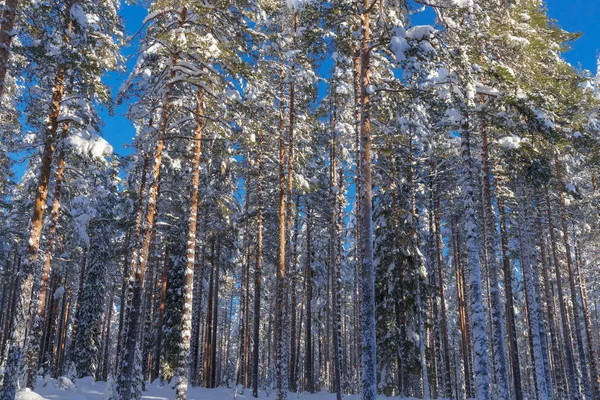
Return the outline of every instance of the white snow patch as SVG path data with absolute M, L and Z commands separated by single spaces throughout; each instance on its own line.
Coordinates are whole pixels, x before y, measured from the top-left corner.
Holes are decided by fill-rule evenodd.
M 72 148 L 76 152 L 82 155 L 89 155 L 95 158 L 112 155 L 113 147 L 104 139 L 95 133 L 86 131 L 79 131 L 72 134 L 72 135 L 65 139 L 65 143 Z
M 508 136 L 500 139 L 498 142 L 503 148 L 514 150 L 514 149 L 518 149 L 522 140 L 521 138 L 513 135 L 514 136 Z

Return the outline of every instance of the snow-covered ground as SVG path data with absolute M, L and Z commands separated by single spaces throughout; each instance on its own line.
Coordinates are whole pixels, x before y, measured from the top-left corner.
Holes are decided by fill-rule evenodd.
M 38 384 L 35 392 L 28 390 L 20 392 L 15 400 L 52 400 L 56 399 L 69 400 L 103 400 L 107 382 L 94 382 L 93 378 L 86 378 L 75 380 L 74 383 L 67 380 L 38 380 Z M 188 392 L 188 400 L 222 400 L 231 399 L 248 400 L 252 399 L 251 390 L 246 389 L 242 394 L 236 393 L 235 389 L 222 387 L 213 389 L 197 388 L 190 388 Z M 174 389 L 169 385 L 162 385 L 158 381 L 147 385 L 142 400 L 169 400 L 174 399 Z M 336 395 L 323 391 L 312 395 L 307 393 L 299 394 L 289 394 L 289 400 L 334 400 Z M 258 394 L 261 399 L 275 398 L 275 392 L 271 390 L 269 394 L 263 391 Z M 349 400 L 360 400 L 360 395 L 350 395 L 343 398 Z M 400 400 L 398 397 L 393 400 Z

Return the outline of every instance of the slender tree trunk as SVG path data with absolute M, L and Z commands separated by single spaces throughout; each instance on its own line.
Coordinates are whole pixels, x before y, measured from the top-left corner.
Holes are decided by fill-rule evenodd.
M 211 239 L 211 268 L 209 280 L 209 288 L 207 298 L 206 325 L 204 337 L 204 351 L 203 368 L 204 388 L 211 388 L 212 366 L 212 354 L 214 351 L 213 337 L 212 333 L 213 329 L 214 307 L 213 303 L 215 298 L 214 293 L 215 258 L 215 238 L 214 235 Z
M 469 268 L 469 291 L 470 313 L 473 336 L 474 350 L 474 367 L 476 396 L 477 400 L 489 400 L 491 395 L 489 377 L 487 347 L 487 337 L 485 327 L 485 314 L 483 306 L 481 266 L 479 256 L 480 248 L 477 217 L 475 209 L 476 201 L 473 173 L 473 165 L 471 153 L 470 134 L 471 129 L 465 117 L 460 131 L 464 174 L 465 196 L 464 204 L 466 221 L 465 226 Z
M 574 244 L 574 248 L 577 270 L 580 297 L 582 302 L 582 310 L 584 315 L 584 319 L 586 338 L 588 349 L 588 355 L 590 366 L 590 372 L 592 379 L 592 391 L 593 399 L 597 399 L 600 392 L 600 388 L 598 386 L 598 369 L 596 356 L 597 352 L 594 345 L 594 339 L 592 333 L 592 324 L 589 307 L 585 278 L 583 275 L 584 271 L 581 255 L 581 251 L 576 238 Z
M 208 213 L 204 213 L 203 231 L 204 238 L 200 250 L 201 258 L 195 265 L 193 284 L 194 288 L 192 311 L 192 329 L 190 351 L 191 362 L 190 369 L 190 383 L 194 386 L 199 385 L 199 354 L 201 349 L 200 340 L 202 306 L 202 302 L 204 279 L 205 257 L 205 245 L 207 234 Z M 199 258 L 196 255 L 196 260 Z
M 186 267 L 184 277 L 184 297 L 180 351 L 177 373 L 176 400 L 185 400 L 187 397 L 187 390 L 188 382 L 193 380 L 194 374 L 190 375 L 190 371 L 196 373 L 189 367 L 194 355 L 190 351 L 191 345 L 192 311 L 193 303 L 194 273 L 196 258 L 196 235 L 199 195 L 200 163 L 202 150 L 201 146 L 204 127 L 204 96 L 201 89 L 197 94 L 197 107 L 195 115 L 196 123 L 196 128 L 194 134 L 192 169 L 192 188 L 190 198 L 188 225 L 188 233 L 186 249 Z
M 126 332 L 126 325 L 130 310 L 131 298 L 133 287 L 133 282 L 137 265 L 139 252 L 138 251 L 138 244 L 140 239 L 142 222 L 144 207 L 144 202 L 147 172 L 149 162 L 149 158 L 148 154 L 144 154 L 144 160 L 140 180 L 139 192 L 137 202 L 138 203 L 132 245 L 130 261 L 125 258 L 123 270 L 119 317 L 119 325 L 117 339 L 116 360 L 115 373 L 119 367 L 121 358 L 121 350 Z M 128 236 L 125 243 L 129 243 L 129 238 Z M 153 124 L 150 122 L 150 126 Z
M 498 280 L 498 264 L 495 250 L 497 246 L 496 234 L 497 230 L 492 207 L 492 193 L 491 184 L 492 176 L 488 153 L 488 149 L 487 128 L 485 126 L 482 131 L 482 157 L 483 189 L 484 221 L 487 233 L 486 238 L 487 257 L 488 267 L 490 305 L 492 317 L 492 338 L 494 353 L 496 370 L 495 370 L 498 399 L 509 400 L 507 364 L 506 359 L 506 347 L 504 339 L 504 328 L 502 322 L 502 307 Z
M 370 47 L 371 43 L 370 16 L 370 6 L 371 0 L 363 0 L 362 22 L 362 39 L 360 51 L 360 64 L 361 112 L 360 125 L 362 158 L 361 159 L 361 217 L 362 266 L 361 271 L 362 293 L 362 339 L 361 343 L 362 353 L 361 395 L 362 400 L 375 400 L 377 396 L 377 376 L 375 308 L 375 276 L 373 256 L 372 227 L 372 193 L 371 170 L 371 144 L 370 101 L 369 89 L 371 79 L 370 72 Z
M 458 232 L 453 219 L 452 224 L 455 269 L 456 277 L 457 295 L 459 311 L 459 323 L 461 334 L 461 352 L 464 371 L 465 380 L 466 398 L 473 398 L 472 385 L 472 375 L 470 365 L 470 351 L 468 325 L 468 314 L 466 304 L 466 296 L 465 283 L 461 258 L 460 242 L 458 236 Z
M 36 190 L 29 234 L 27 243 L 26 258 L 22 268 L 21 275 L 17 282 L 16 289 L 18 296 L 14 313 L 9 351 L 5 369 L 2 391 L 0 395 L 0 400 L 13 400 L 19 385 L 18 381 L 22 368 L 28 316 L 32 297 L 33 287 L 39 250 L 40 240 L 51 172 L 51 167 L 54 153 L 59 121 L 58 121 L 64 90 L 65 67 L 59 67 L 55 80 L 48 126 L 46 130 L 38 184 Z M 2 62 L 0 58 L 0 65 L 6 65 Z
M 534 255 L 531 248 L 531 238 L 529 226 L 530 220 L 526 217 L 531 210 L 527 204 L 529 196 L 520 183 L 518 183 L 517 189 L 518 193 L 519 211 L 520 216 L 518 226 L 521 257 L 521 263 L 523 270 L 523 275 L 525 295 L 529 320 L 530 339 L 532 347 L 533 364 L 535 371 L 535 380 L 537 387 L 537 396 L 539 400 L 544 400 L 548 399 L 551 392 L 551 385 L 549 388 L 546 378 L 544 361 L 544 352 L 542 344 L 540 325 L 543 321 L 541 319 L 541 312 L 536 294 L 534 278 L 535 271 L 532 259 Z
M 550 199 L 547 187 L 545 189 L 547 215 L 550 237 L 553 261 L 555 269 L 555 278 L 557 286 L 559 301 L 560 318 L 562 323 L 562 330 L 564 345 L 566 356 L 566 362 L 568 367 L 569 389 L 569 394 L 573 400 L 577 400 L 581 399 L 581 395 L 579 389 L 572 350 L 572 345 L 571 332 L 569 327 L 561 276 L 556 241 L 551 212 Z
M 437 170 L 435 163 L 434 155 L 432 150 L 431 158 L 430 171 L 434 180 L 432 187 L 434 229 L 435 241 L 435 246 L 440 302 L 441 326 L 442 344 L 445 372 L 448 375 L 444 378 L 446 383 L 445 390 L 445 395 L 448 396 L 452 393 L 452 386 L 450 360 L 450 350 L 448 342 L 448 331 L 447 312 L 445 296 L 443 269 L 443 256 L 442 251 L 443 243 L 441 230 L 440 213 L 440 204 L 437 177 Z
M 513 282 L 511 265 L 508 256 L 508 242 L 506 230 L 506 220 L 504 206 L 504 199 L 498 196 L 498 208 L 500 223 L 501 246 L 503 263 L 505 296 L 506 304 L 507 334 L 508 332 L 510 354 L 514 389 L 515 400 L 523 400 L 523 396 L 519 355 L 517 339 L 517 332 L 514 311 L 512 282 Z
M 155 349 L 153 359 L 153 371 L 152 376 L 157 378 L 160 374 L 160 363 L 162 352 L 163 328 L 165 309 L 165 305 L 167 289 L 168 269 L 170 253 L 168 240 L 165 244 L 164 258 L 163 263 L 163 269 L 161 282 L 160 299 L 158 321 L 157 321 Z
M 104 349 L 104 360 L 101 373 L 100 375 L 102 380 L 106 381 L 108 376 L 109 367 L 110 361 L 110 342 L 112 319 L 113 307 L 116 287 L 114 285 L 110 295 L 110 300 L 108 306 L 108 315 L 106 321 L 106 329 Z
M 310 393 L 314 393 L 314 374 L 313 369 L 314 363 L 313 359 L 312 336 L 312 300 L 313 294 L 312 267 L 311 263 L 312 259 L 311 222 L 312 212 L 309 205 L 307 203 L 306 216 L 306 253 L 305 260 L 306 300 L 306 318 L 305 341 L 305 365 L 306 391 Z
M 158 197 L 158 191 L 163 154 L 169 121 L 171 95 L 173 91 L 175 72 L 174 67 L 178 64 L 179 53 L 173 53 L 170 71 L 170 78 L 165 93 L 161 118 L 151 174 L 151 179 L 148 196 L 146 215 L 142 227 L 139 262 L 136 271 L 130 312 L 128 318 L 125 352 L 120 375 L 119 391 L 122 398 L 130 398 L 131 394 L 138 332 L 140 320 L 140 313 L 146 268 L 148 263 L 149 250 Z M 182 27 L 186 19 L 187 10 L 184 6 L 179 13 L 179 27 Z
M 290 337 L 290 346 L 291 352 L 289 372 L 289 390 L 295 393 L 298 391 L 297 382 L 297 360 L 299 357 L 299 342 L 300 338 L 299 333 L 301 331 L 301 322 L 302 318 L 297 319 L 296 302 L 296 287 L 298 271 L 297 270 L 297 252 L 299 225 L 299 194 L 296 194 L 295 208 L 296 212 L 294 216 L 294 229 L 291 254 L 291 270 L 292 276 L 291 280 L 290 319 L 291 330 Z M 292 194 L 290 190 L 289 194 L 291 199 Z M 298 348 L 297 347 L 296 343 L 298 343 Z M 298 337 L 298 342 L 296 340 Z
M 249 182 L 250 176 L 250 167 L 248 166 L 246 171 L 245 184 L 244 219 L 244 230 L 242 242 L 243 248 L 243 256 L 241 268 L 240 285 L 240 305 L 239 332 L 238 337 L 239 341 L 238 356 L 236 367 L 236 386 L 242 385 L 242 394 L 244 387 L 247 387 L 247 352 L 246 354 L 248 334 L 247 336 L 249 309 L 248 310 L 249 298 L 249 276 L 250 272 L 249 253 L 249 210 L 250 188 Z
M 590 383 L 590 378 L 588 373 L 585 350 L 583 342 L 581 326 L 580 315 L 577 298 L 577 293 L 575 285 L 572 257 L 567 225 L 566 210 L 563 191 L 559 189 L 558 193 L 561 219 L 561 225 L 563 237 L 563 243 L 565 250 L 565 255 L 567 266 L 571 296 L 571 301 L 573 306 L 573 310 L 576 335 L 577 346 L 579 354 L 581 375 L 583 380 L 583 384 L 585 392 L 587 398 L 592 398 L 592 387 Z M 558 181 L 562 183 L 562 177 L 561 170 L 558 158 L 558 154 L 555 154 L 555 174 Z
M 257 216 L 257 257 L 254 278 L 254 304 L 253 327 L 253 352 L 252 375 L 253 397 L 258 398 L 259 356 L 260 328 L 260 311 L 261 281 L 263 254 L 262 255 L 263 243 L 263 227 L 262 180 L 263 157 L 262 150 L 262 131 L 260 131 L 258 141 L 258 175 L 257 198 L 258 215 Z
M 211 354 L 210 365 L 211 363 L 210 372 L 210 388 L 215 388 L 217 385 L 217 352 L 219 348 L 217 345 L 219 313 L 219 298 L 220 276 L 220 257 L 221 243 L 220 238 L 216 238 L 216 257 L 213 261 L 214 273 L 214 295 L 213 303 L 214 311 L 213 309 L 212 327 Z
M 52 202 L 51 220 L 48 232 L 48 241 L 42 273 L 37 303 L 33 324 L 31 338 L 29 345 L 27 386 L 31 388 L 35 387 L 35 378 L 38 370 L 40 359 L 39 355 L 41 348 L 43 321 L 46 310 L 48 283 L 51 273 L 52 259 L 55 243 L 60 206 L 60 194 L 64 174 L 65 154 L 64 148 L 60 148 L 56 172 L 53 203 Z M 63 128 L 63 135 L 65 135 L 69 125 L 65 124 Z
M 280 111 L 279 162 L 279 196 L 278 200 L 279 232 L 279 243 L 277 263 L 276 297 L 275 344 L 275 370 L 276 380 L 277 400 L 285 400 L 287 397 L 287 385 L 288 381 L 287 372 L 287 363 L 286 306 L 285 306 L 287 294 L 286 287 L 287 283 L 286 260 L 286 193 L 285 170 L 285 152 L 284 105 L 284 76 L 282 71 L 281 77 L 280 90 L 280 102 L 279 107 Z M 293 94 L 293 86 L 289 91 Z M 290 96 L 290 101 L 293 101 L 293 96 Z M 290 103 L 290 110 L 294 107 Z

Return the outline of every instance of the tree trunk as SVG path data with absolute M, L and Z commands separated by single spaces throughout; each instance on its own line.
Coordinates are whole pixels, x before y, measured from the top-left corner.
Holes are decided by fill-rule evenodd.
M 573 308 L 577 347 L 579 354 L 581 375 L 583 380 L 583 384 L 585 392 L 587 398 L 592 398 L 592 389 L 588 372 L 585 352 L 582 335 L 579 307 L 578 308 L 577 293 L 575 283 L 572 258 L 566 216 L 566 209 L 563 190 L 558 191 L 561 220 L 561 225 L 563 237 L 563 243 L 565 250 L 565 255 L 567 266 L 571 296 L 571 300 Z M 562 183 L 562 177 L 558 158 L 558 154 L 555 154 L 555 172 L 557 180 Z
M 140 238 L 142 221 L 144 208 L 144 199 L 148 164 L 149 159 L 148 154 L 144 154 L 144 160 L 140 180 L 140 184 L 137 204 L 138 203 L 135 223 L 130 262 L 125 257 L 123 270 L 119 317 L 119 324 L 117 341 L 115 372 L 117 372 L 120 364 L 121 354 L 121 349 L 126 331 L 126 325 L 130 310 L 130 303 L 133 287 L 133 282 L 138 260 L 138 246 Z M 126 243 L 130 243 L 129 234 L 126 239 Z M 153 124 L 150 122 L 150 126 Z
M 479 256 L 480 248 L 477 217 L 475 209 L 476 201 L 470 138 L 470 127 L 465 117 L 460 130 L 465 191 L 464 207 L 466 222 L 465 221 L 466 243 L 468 252 L 469 272 L 469 291 L 470 313 L 473 336 L 474 350 L 474 366 L 476 398 L 480 400 L 490 400 L 490 389 L 487 348 L 487 337 L 485 327 L 485 314 L 483 306 L 481 266 Z
M 174 69 L 178 62 L 179 54 L 173 52 L 170 70 L 170 79 L 167 85 L 163 102 L 163 106 L 153 164 L 151 172 L 151 179 L 148 196 L 146 215 L 142 227 L 139 262 L 136 270 L 132 297 L 131 308 L 128 318 L 125 352 L 120 375 L 119 391 L 122 398 L 130 398 L 132 386 L 138 330 L 140 319 L 140 313 L 146 268 L 148 263 L 149 250 L 155 216 L 158 197 L 158 191 L 166 133 L 168 129 L 171 95 L 173 91 L 175 73 Z M 179 27 L 182 27 L 186 19 L 187 10 L 184 6 L 179 13 Z
M 582 310 L 584 315 L 584 319 L 586 338 L 588 349 L 588 355 L 590 366 L 590 372 L 592 379 L 592 389 L 593 399 L 597 399 L 600 392 L 598 385 L 598 369 L 596 356 L 597 352 L 594 345 L 594 339 L 592 333 L 592 324 L 589 307 L 585 278 L 583 275 L 584 269 L 582 263 L 581 250 L 576 239 L 575 238 L 574 245 L 575 258 L 577 259 L 576 268 L 578 277 L 580 298 L 582 302 Z
M 460 242 L 458 237 L 458 233 L 453 216 L 452 223 L 452 233 L 454 256 L 458 305 L 459 309 L 459 325 L 461 333 L 461 351 L 465 380 L 465 390 L 467 398 L 473 398 L 472 387 L 472 377 L 470 365 L 470 356 L 469 337 L 467 320 L 468 316 L 466 305 L 466 298 L 465 283 L 461 258 Z
M 312 259 L 311 222 L 312 213 L 309 205 L 307 203 L 306 216 L 306 248 L 305 269 L 306 291 L 306 318 L 305 341 L 305 374 L 306 386 L 305 390 L 309 393 L 314 393 L 314 376 L 313 367 L 314 363 L 313 359 L 312 338 L 312 298 L 313 296 L 312 267 L 311 263 Z
M 492 177 L 488 154 L 488 148 L 487 129 L 485 126 L 482 131 L 482 162 L 481 166 L 483 175 L 483 190 L 484 220 L 486 235 L 486 241 L 489 283 L 490 310 L 492 315 L 492 322 L 491 326 L 492 334 L 493 353 L 495 358 L 497 395 L 498 399 L 509 400 L 508 381 L 508 376 L 506 362 L 506 347 L 504 339 L 504 328 L 502 324 L 502 307 L 498 280 L 498 264 L 495 250 L 497 246 L 496 234 L 497 230 L 492 207 L 492 196 L 491 183 Z
M 531 210 L 527 204 L 529 196 L 523 187 L 521 183 L 517 183 L 517 200 L 519 204 L 519 218 L 518 225 L 521 259 L 521 263 L 523 270 L 523 276 L 527 313 L 529 321 L 530 339 L 532 347 L 532 352 L 533 364 L 535 371 L 535 381 L 537 385 L 537 399 L 544 400 L 548 399 L 551 392 L 551 385 L 549 388 L 546 377 L 544 361 L 544 354 L 540 326 L 543 322 L 541 312 L 535 290 L 534 275 L 537 271 L 534 271 L 534 267 L 532 259 L 536 256 L 532 253 L 531 245 L 531 238 L 529 226 L 530 220 L 526 217 Z
M 110 342 L 112 319 L 113 306 L 115 294 L 115 287 L 114 285 L 110 295 L 110 299 L 108 307 L 108 315 L 106 321 L 106 329 L 104 349 L 104 361 L 100 375 L 100 379 L 106 381 L 108 376 L 109 367 L 110 361 Z
M 279 140 L 279 195 L 278 199 L 279 233 L 279 243 L 277 261 L 276 294 L 275 345 L 275 352 L 274 356 L 276 381 L 277 400 L 285 400 L 287 397 L 287 369 L 286 316 L 285 303 L 287 293 L 286 288 L 286 209 L 285 160 L 284 103 L 284 75 L 282 70 L 281 76 L 280 91 L 280 100 L 279 109 L 280 113 Z M 294 92 L 292 88 L 289 92 Z M 289 100 L 293 100 L 292 96 Z
M 31 338 L 29 345 L 27 386 L 33 389 L 35 386 L 35 379 L 41 360 L 39 356 L 41 345 L 43 322 L 47 300 L 48 282 L 50 278 L 52 262 L 52 258 L 55 244 L 60 206 L 60 194 L 64 174 L 65 154 L 64 148 L 60 148 L 56 172 L 53 203 L 51 213 L 51 221 L 48 232 L 48 241 L 42 273 L 36 310 L 33 323 Z M 63 125 L 63 136 L 67 134 L 68 124 Z
M 523 400 L 523 395 L 521 377 L 521 370 L 517 339 L 517 332 L 514 311 L 512 282 L 513 282 L 511 265 L 508 256 L 508 243 L 506 229 L 506 220 L 504 208 L 504 200 L 500 195 L 498 198 L 498 208 L 500 223 L 501 246 L 503 263 L 506 310 L 507 327 L 512 370 L 513 383 L 514 387 L 515 400 Z
M 362 39 L 360 53 L 360 66 L 361 112 L 360 125 L 362 158 L 361 159 L 361 218 L 362 266 L 361 271 L 362 293 L 362 339 L 361 343 L 362 351 L 362 367 L 361 382 L 362 400 L 375 400 L 377 396 L 377 376 L 375 306 L 375 276 L 373 256 L 372 227 L 372 193 L 371 170 L 371 144 L 370 101 L 369 89 L 371 79 L 370 72 L 370 42 L 371 38 L 370 23 L 370 12 L 369 7 L 372 0 L 363 0 L 362 22 Z
M 34 281 L 39 250 L 39 246 L 50 179 L 52 161 L 54 153 L 58 127 L 58 121 L 64 89 L 65 67 L 60 67 L 55 78 L 55 82 L 52 97 L 48 128 L 45 133 L 45 140 L 40 169 L 40 173 L 34 201 L 30 230 L 27 243 L 26 258 L 22 268 L 21 277 L 17 282 L 16 291 L 19 295 L 17 299 L 11 336 L 9 352 L 6 364 L 2 391 L 0 395 L 0 400 L 11 400 L 15 397 L 23 361 L 28 315 L 31 302 Z
M 188 233 L 186 249 L 186 266 L 184 278 L 184 297 L 180 351 L 177 373 L 176 400 L 185 400 L 187 397 L 187 392 L 188 380 L 193 380 L 193 375 L 189 375 L 191 359 L 193 356 L 190 352 L 191 345 L 192 311 L 193 303 L 194 273 L 196 258 L 196 235 L 199 195 L 200 164 L 201 154 L 201 147 L 204 125 L 203 117 L 204 111 L 204 102 L 202 90 L 199 90 L 197 94 L 197 107 L 195 115 L 196 127 L 194 134 L 192 169 L 192 188 L 190 197 L 190 201 L 188 223 Z
M 263 212 L 262 193 L 263 189 L 262 174 L 263 163 L 262 142 L 262 131 L 259 131 L 258 144 L 258 174 L 257 197 L 257 243 L 256 247 L 257 255 L 254 277 L 254 298 L 253 333 L 253 352 L 252 377 L 253 397 L 258 398 L 259 356 L 260 328 L 260 312 L 261 280 L 263 256 L 262 252 L 263 248 Z
M 431 167 L 430 171 L 433 175 L 434 181 L 432 185 L 434 236 L 435 234 L 435 246 L 440 302 L 441 326 L 442 344 L 445 372 L 448 375 L 444 378 L 446 383 L 445 390 L 445 395 L 448 396 L 452 393 L 452 386 L 450 360 L 450 350 L 448 342 L 448 326 L 444 284 L 443 267 L 443 256 L 442 252 L 443 244 L 441 229 L 440 214 L 440 203 L 437 179 L 437 169 L 435 165 L 435 161 L 433 151 L 431 157 Z

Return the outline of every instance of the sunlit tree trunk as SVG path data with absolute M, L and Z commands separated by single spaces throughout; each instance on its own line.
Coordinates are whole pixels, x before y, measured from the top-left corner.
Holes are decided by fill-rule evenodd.
M 157 141 L 151 173 L 150 188 L 149 186 L 146 214 L 142 227 L 139 261 L 135 275 L 131 306 L 131 310 L 128 316 L 127 332 L 125 340 L 125 351 L 119 376 L 119 392 L 122 398 L 130 398 L 131 394 L 139 323 L 145 274 L 148 263 L 149 251 L 158 197 L 158 190 L 166 135 L 169 123 L 170 103 L 174 85 L 173 80 L 175 76 L 174 67 L 178 64 L 179 54 L 173 52 L 170 70 L 170 78 L 165 92 Z M 184 6 L 179 13 L 179 27 L 183 26 L 186 19 L 187 10 Z
M 200 163 L 202 151 L 201 145 L 204 127 L 204 96 L 201 89 L 197 94 L 197 106 L 195 114 L 196 126 L 193 139 L 192 179 L 191 183 L 192 187 L 190 198 L 188 225 L 188 232 L 186 248 L 186 267 L 184 275 L 184 295 L 180 352 L 177 373 L 176 400 L 185 400 L 187 397 L 187 390 L 188 382 L 194 380 L 194 375 L 189 375 L 190 371 L 195 374 L 195 368 L 190 370 L 190 362 L 194 355 L 190 351 L 191 347 L 195 350 L 196 346 L 190 346 L 191 338 L 194 280 L 194 272 L 196 260 L 196 234 L 199 197 Z
M 55 78 L 48 125 L 45 134 L 43 151 L 41 161 L 39 177 L 33 204 L 33 213 L 27 243 L 26 256 L 22 266 L 21 275 L 15 287 L 18 294 L 13 317 L 9 351 L 5 369 L 2 391 L 0 395 L 0 400 L 13 400 L 16 394 L 23 361 L 28 315 L 32 297 L 33 287 L 39 251 L 40 240 L 50 180 L 51 168 L 55 147 L 59 122 L 59 117 L 64 90 L 64 83 L 66 70 L 64 66 L 60 66 Z

